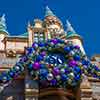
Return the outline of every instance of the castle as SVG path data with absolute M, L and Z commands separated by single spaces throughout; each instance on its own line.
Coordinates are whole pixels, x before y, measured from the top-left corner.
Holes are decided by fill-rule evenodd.
M 68 20 L 66 21 L 66 25 L 67 29 L 65 30 L 64 31 L 63 25 L 59 18 L 48 8 L 50 7 L 46 7 L 45 16 L 44 20 L 36 19 L 35 19 L 33 24 L 28 23 L 27 30 L 28 31 L 24 33 L 19 35 L 11 36 L 9 32 L 7 31 L 5 15 L 4 14 L 1 18 L 0 16 L 0 72 L 1 72 L 5 71 L 14 66 L 19 57 L 25 53 L 25 48 L 31 46 L 33 42 L 42 42 L 48 39 L 54 38 L 58 38 L 63 39 L 67 42 L 67 41 L 71 41 L 75 44 L 80 46 L 82 52 L 85 54 L 85 51 L 83 47 L 83 41 L 82 37 L 78 34 L 77 34 Z M 38 92 L 38 88 L 34 82 L 35 81 L 30 80 L 29 76 L 21 75 L 23 76 L 18 77 L 18 79 L 13 81 L 14 82 L 10 83 L 8 87 L 0 93 L 0 96 L 1 100 L 9 100 L 9 99 L 12 95 L 14 96 L 11 100 L 13 100 L 13 98 L 16 98 L 16 100 L 24 100 L 24 95 L 26 96 L 26 100 L 33 100 L 34 96 L 32 96 L 33 93 Z M 85 82 L 83 82 L 81 87 L 82 95 L 83 99 L 86 95 L 87 99 L 87 100 L 91 100 L 92 96 L 93 96 L 96 98 L 100 98 L 100 93 L 98 90 L 100 89 L 95 89 L 95 87 L 96 87 L 100 88 L 100 84 L 99 80 L 98 80 L 90 77 L 85 79 Z M 99 59 L 99 56 L 94 57 L 92 58 L 92 62 L 99 64 L 99 61 L 96 60 Z M 15 89 L 14 90 L 14 85 L 17 88 Z M 22 85 L 25 84 L 25 86 Z M 29 80 L 31 81 L 28 81 Z M 24 93 L 23 92 L 24 90 Z M 96 94 L 97 93 L 99 94 Z

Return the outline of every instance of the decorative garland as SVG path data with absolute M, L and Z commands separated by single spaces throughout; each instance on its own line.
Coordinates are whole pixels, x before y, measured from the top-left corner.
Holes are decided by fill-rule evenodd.
M 24 68 L 26 64 L 26 63 L 28 60 L 26 56 L 22 57 L 15 65 L 16 66 L 12 66 L 14 67 L 9 70 L 0 74 L 0 83 L 6 83 L 12 80 L 12 79 L 16 79 L 24 70 Z
M 29 49 L 27 54 L 31 56 L 30 58 L 32 59 L 29 65 L 28 64 L 28 69 L 33 78 L 39 81 L 39 84 L 40 88 L 43 87 L 51 87 L 49 86 L 60 87 L 74 86 L 79 85 L 82 79 L 82 74 L 84 73 L 88 75 L 89 74 L 90 76 L 90 74 L 97 78 L 100 78 L 100 73 L 99 75 L 100 69 L 98 67 L 90 63 L 90 62 L 87 58 L 81 51 L 79 46 L 77 45 L 73 45 L 73 43 L 72 42 L 68 42 L 66 43 L 65 41 L 58 39 L 51 39 L 53 40 L 49 40 L 43 43 L 33 43 L 32 47 L 30 48 Z M 59 52 L 57 55 L 61 53 L 61 55 L 63 54 L 64 59 L 63 63 L 59 64 L 56 64 L 54 61 L 56 60 L 51 59 L 52 64 L 51 62 L 50 64 L 50 59 L 48 60 L 49 57 L 53 55 L 55 57 L 54 53 Z M 61 60 L 60 58 L 59 60 Z M 63 61 L 63 58 L 62 59 Z
M 26 51 L 26 55 L 19 60 L 15 65 L 15 66 L 8 71 L 0 74 L 0 83 L 6 83 L 13 79 L 17 79 L 15 78 L 24 71 L 24 67 L 27 67 L 29 71 L 29 72 L 33 79 L 38 81 L 39 83 L 40 88 L 43 87 L 63 87 L 72 86 L 76 86 L 81 83 L 82 78 L 82 74 L 91 75 L 94 77 L 99 78 L 100 80 L 100 69 L 95 65 L 90 63 L 90 62 L 87 58 L 81 51 L 79 46 L 77 45 L 73 45 L 73 43 L 71 42 L 66 42 L 60 39 L 53 39 L 40 43 L 33 43 L 32 47 L 27 48 Z

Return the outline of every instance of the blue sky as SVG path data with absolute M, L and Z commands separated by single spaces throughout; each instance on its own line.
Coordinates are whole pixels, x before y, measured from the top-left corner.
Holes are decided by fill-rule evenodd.
M 56 15 L 57 16 L 61 19 L 64 25 L 65 25 L 66 19 L 68 19 L 72 24 L 77 33 L 81 35 L 83 37 L 84 41 L 84 47 L 86 52 L 88 56 L 91 56 L 95 54 L 100 54 L 100 46 L 99 42 L 100 36 L 100 0 L 5 0 L 0 0 L 0 16 L 4 13 L 6 14 L 7 24 L 8 30 L 11 35 L 20 34 L 24 33 L 26 30 L 27 22 L 29 21 L 33 22 L 34 18 L 39 18 L 43 19 L 44 17 L 45 9 L 45 5 L 48 4 L 49 8 L 51 8 Z M 45 3 L 44 1 L 45 1 L 47 2 Z

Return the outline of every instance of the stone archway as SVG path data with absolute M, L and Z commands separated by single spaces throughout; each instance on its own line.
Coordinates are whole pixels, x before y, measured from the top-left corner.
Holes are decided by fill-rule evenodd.
M 59 89 L 55 88 L 51 88 L 40 90 L 39 95 L 39 100 L 80 100 L 80 89 L 78 86 L 77 88 L 73 88 L 75 89 L 71 88 L 64 89 L 58 88 Z

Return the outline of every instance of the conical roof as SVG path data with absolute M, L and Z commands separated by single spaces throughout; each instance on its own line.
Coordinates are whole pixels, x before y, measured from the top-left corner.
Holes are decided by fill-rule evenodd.
M 1 18 L 0 16 L 0 32 L 4 32 L 4 33 L 8 34 L 6 23 L 5 14 L 3 14 Z
M 67 25 L 67 38 L 73 37 L 77 37 L 76 36 L 81 38 L 81 36 L 76 33 L 76 32 L 68 20 L 66 21 Z
M 46 6 L 45 17 L 50 16 L 55 16 L 53 12 L 52 12 L 48 6 Z

